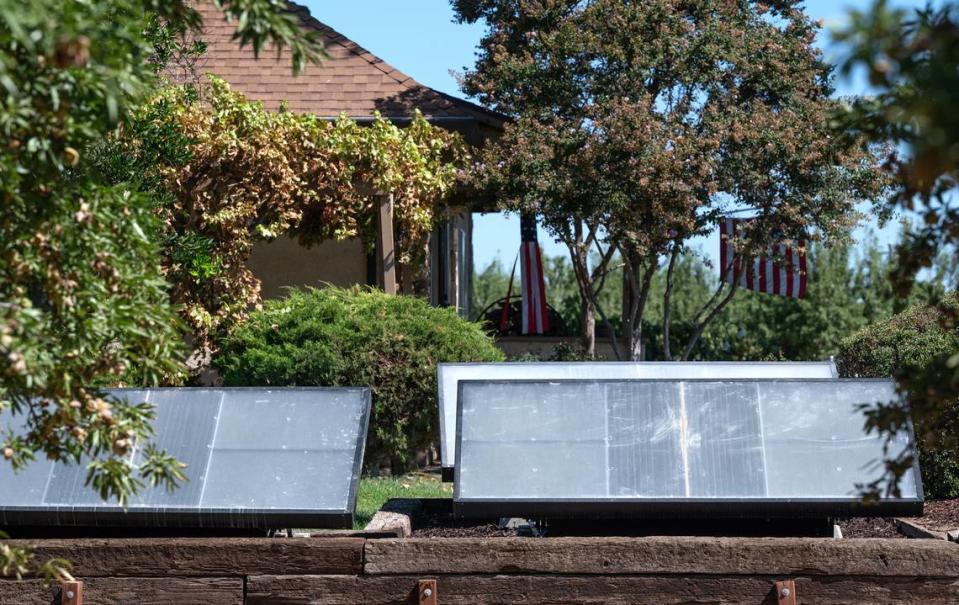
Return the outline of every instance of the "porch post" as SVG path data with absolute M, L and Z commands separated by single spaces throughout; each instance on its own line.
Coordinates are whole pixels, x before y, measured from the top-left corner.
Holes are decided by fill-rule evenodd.
M 386 294 L 397 294 L 396 261 L 396 255 L 394 237 L 393 206 L 393 195 L 389 193 L 375 195 L 378 208 L 377 249 L 377 264 L 380 271 L 380 282 Z

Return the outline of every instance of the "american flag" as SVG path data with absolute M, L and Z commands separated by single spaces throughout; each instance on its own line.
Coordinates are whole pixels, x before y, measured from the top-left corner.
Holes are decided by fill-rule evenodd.
M 721 224 L 720 277 L 728 283 L 738 283 L 740 287 L 754 291 L 801 299 L 805 297 L 807 284 L 806 249 L 805 240 L 799 239 L 795 248 L 782 244 L 772 244 L 763 257 L 747 258 L 737 254 L 731 241 L 735 239 L 746 219 L 723 218 Z
M 522 288 L 522 334 L 542 334 L 549 331 L 550 325 L 547 313 L 545 284 L 541 254 L 537 238 L 537 232 L 535 216 L 523 214 L 521 218 L 521 242 L 520 257 Z

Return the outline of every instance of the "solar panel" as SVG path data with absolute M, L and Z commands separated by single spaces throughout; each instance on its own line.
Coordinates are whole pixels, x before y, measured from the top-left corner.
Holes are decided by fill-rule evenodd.
M 541 380 L 588 379 L 773 379 L 837 378 L 837 371 L 832 361 L 819 362 L 544 362 L 526 363 L 440 363 L 437 372 L 441 457 L 443 468 L 449 471 L 453 468 L 456 454 L 456 399 L 459 380 Z
M 225 389 L 121 389 L 107 392 L 132 403 L 147 401 L 153 405 L 156 413 L 153 443 L 188 465 L 185 472 L 189 480 L 172 492 L 160 487 L 146 489 L 131 499 L 125 511 L 114 503 L 102 501 L 97 493 L 85 484 L 87 459 L 76 466 L 37 460 L 16 474 L 8 464 L 0 464 L 0 526 L 26 525 L 270 528 L 299 527 L 351 527 L 370 411 L 370 392 L 367 388 Z M 0 426 L 23 431 L 22 416 L 12 416 L 9 411 L 0 413 Z M 142 448 L 130 452 L 135 466 L 142 457 Z
M 917 466 L 902 478 L 900 498 L 884 498 L 874 507 L 862 507 L 857 486 L 877 479 L 882 473 L 883 438 L 863 433 L 864 418 L 856 405 L 891 401 L 896 396 L 893 382 L 884 380 L 642 380 L 460 381 L 457 423 L 458 440 L 453 508 L 460 516 L 581 517 L 822 517 L 852 515 L 904 515 L 921 513 L 922 490 Z M 912 435 L 899 435 L 888 450 L 893 455 L 913 446 Z

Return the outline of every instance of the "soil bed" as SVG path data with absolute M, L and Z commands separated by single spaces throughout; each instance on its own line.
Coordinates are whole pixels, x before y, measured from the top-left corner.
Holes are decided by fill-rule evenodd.
M 412 537 L 450 538 L 469 537 L 481 538 L 512 537 L 529 535 L 528 531 L 500 528 L 495 520 L 478 521 L 454 519 L 448 505 L 442 505 L 437 501 L 433 501 L 430 505 L 419 510 L 411 517 Z M 865 538 L 908 539 L 898 531 L 894 520 L 890 518 L 850 518 L 838 522 L 844 538 Z M 945 532 L 959 528 L 959 499 L 926 502 L 924 516 L 909 519 L 915 523 L 931 530 Z M 663 533 L 669 535 L 679 535 L 673 527 L 671 530 Z M 596 533 L 599 535 L 616 535 L 608 531 Z M 546 535 L 558 533 L 549 530 Z M 647 532 L 647 535 L 654 535 L 658 532 Z
M 907 539 L 897 529 L 893 519 L 887 518 L 854 518 L 845 520 L 839 522 L 843 538 L 896 538 Z
M 432 510 L 428 507 L 424 507 L 415 512 L 411 517 L 412 537 L 429 537 L 433 538 L 468 537 L 484 538 L 493 537 L 514 537 L 519 535 L 516 529 L 500 529 L 497 523 L 489 522 L 484 523 L 468 520 L 457 520 L 452 517 L 451 511 L 441 508 Z
M 952 499 L 948 500 L 929 501 L 924 504 L 924 516 L 910 520 L 921 526 L 934 531 L 947 532 L 959 529 L 959 499 Z

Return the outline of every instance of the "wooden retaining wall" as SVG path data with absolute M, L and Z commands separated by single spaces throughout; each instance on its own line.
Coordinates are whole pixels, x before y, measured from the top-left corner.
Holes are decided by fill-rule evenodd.
M 74 562 L 73 574 L 84 583 L 84 605 L 121 604 L 269 604 L 384 605 L 418 603 L 418 580 L 437 579 L 438 604 L 608 604 L 612 605 L 739 604 L 775 603 L 774 582 L 795 579 L 798 604 L 959 604 L 959 545 L 939 540 L 720 538 L 500 538 L 380 539 L 325 537 L 321 538 L 160 538 L 21 541 L 32 546 L 37 558 L 62 557 Z M 50 589 L 36 580 L 0 579 L 0 605 L 46 605 L 54 601 Z

